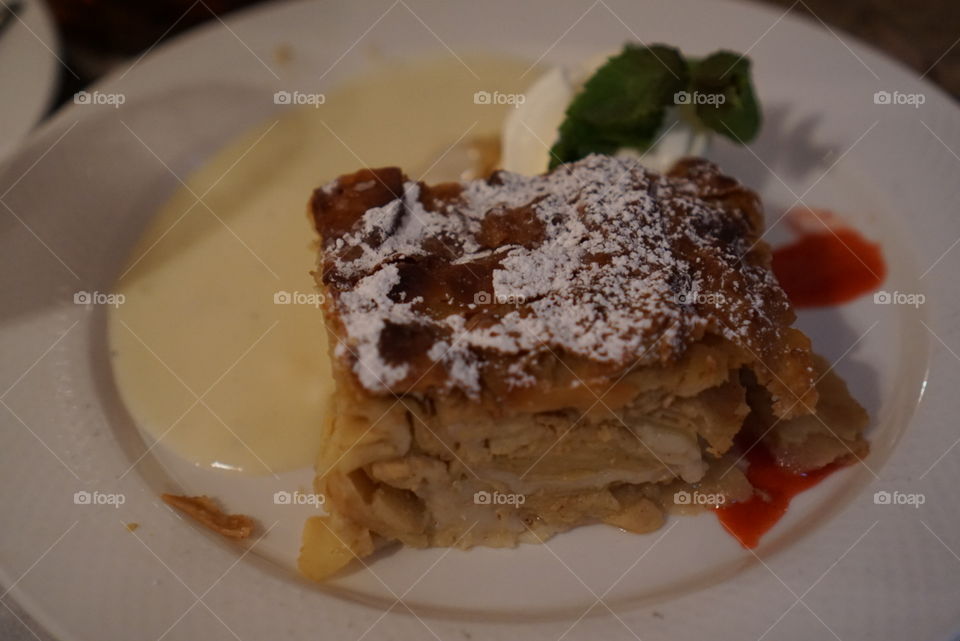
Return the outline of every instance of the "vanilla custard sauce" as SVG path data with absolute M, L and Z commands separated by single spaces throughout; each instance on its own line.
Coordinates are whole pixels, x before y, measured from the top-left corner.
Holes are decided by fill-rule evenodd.
M 316 262 L 315 234 L 305 212 L 312 190 L 340 175 L 367 166 L 398 165 L 416 180 L 429 171 L 429 180 L 458 178 L 460 151 L 441 157 L 455 142 L 497 135 L 509 104 L 486 104 L 473 98 L 477 91 L 520 92 L 526 64 L 487 59 L 448 59 L 381 66 L 375 72 L 354 78 L 326 96 L 323 104 L 293 109 L 247 133 L 212 157 L 162 206 L 134 250 L 114 290 L 125 295 L 125 303 L 109 311 L 108 330 L 115 377 L 123 401 L 149 444 L 158 443 L 196 465 L 251 474 L 280 473 L 312 464 L 319 449 L 321 420 L 332 392 L 326 333 L 311 272 Z

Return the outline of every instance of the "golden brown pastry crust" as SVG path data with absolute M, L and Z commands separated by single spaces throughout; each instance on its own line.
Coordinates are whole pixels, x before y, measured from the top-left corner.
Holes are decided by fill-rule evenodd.
M 702 159 L 684 159 L 665 177 L 652 173 L 633 160 L 593 155 L 532 179 L 499 171 L 486 180 L 430 186 L 410 181 L 398 168 L 360 170 L 315 191 L 309 209 L 323 245 L 317 280 L 326 294 L 325 310 L 338 366 L 350 373 L 358 392 L 370 395 L 455 394 L 494 410 L 544 410 L 590 405 L 628 372 L 637 368 L 665 368 L 680 361 L 692 346 L 713 336 L 732 347 L 772 395 L 777 416 L 808 414 L 816 404 L 809 339 L 790 327 L 795 314 L 771 271 L 769 247 L 761 240 L 762 214 L 758 196 Z M 608 406 L 618 404 L 612 392 Z

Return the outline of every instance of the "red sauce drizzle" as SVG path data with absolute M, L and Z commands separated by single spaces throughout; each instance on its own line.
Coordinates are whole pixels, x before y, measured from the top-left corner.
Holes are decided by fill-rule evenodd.
M 772 268 L 794 307 L 817 307 L 844 303 L 873 290 L 882 283 L 886 275 L 886 265 L 880 246 L 867 240 L 855 230 L 845 226 L 838 216 L 826 210 L 797 209 L 787 213 L 790 227 L 801 236 L 798 241 L 774 250 Z M 756 492 L 748 501 L 728 504 L 715 509 L 721 524 L 746 548 L 751 549 L 757 546 L 761 537 L 783 517 L 793 497 L 815 485 L 845 463 L 836 463 L 805 473 L 796 473 L 780 466 L 764 445 L 758 444 L 749 450 L 745 458 L 749 464 L 746 476 Z
M 844 466 L 840 463 L 833 463 L 817 470 L 804 473 L 795 473 L 779 465 L 763 444 L 758 444 L 747 453 L 746 459 L 749 463 L 746 475 L 756 492 L 748 501 L 728 504 L 717 508 L 716 513 L 723 527 L 729 532 L 746 548 L 751 549 L 757 546 L 761 537 L 776 524 L 785 513 L 793 497 L 815 485 L 837 469 Z
M 875 289 L 885 278 L 886 266 L 880 246 L 867 240 L 855 230 L 836 222 L 838 218 L 829 212 L 803 212 L 817 221 L 815 228 L 809 220 L 799 223 L 794 220 L 793 227 L 803 233 L 797 241 L 774 250 L 772 267 L 780 283 L 795 307 L 813 307 L 833 305 L 847 302 Z

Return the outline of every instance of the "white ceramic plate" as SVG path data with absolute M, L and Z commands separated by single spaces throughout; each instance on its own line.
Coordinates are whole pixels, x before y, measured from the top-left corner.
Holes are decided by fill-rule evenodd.
M 93 89 L 125 95 L 125 105 L 68 105 L 0 169 L 0 288 L 4 303 L 0 328 L 0 462 L 2 466 L 0 579 L 35 618 L 64 640 L 321 638 L 622 639 L 952 639 L 960 630 L 960 532 L 956 494 L 960 485 L 956 425 L 960 376 L 960 315 L 954 275 L 960 268 L 956 203 L 960 201 L 960 110 L 940 91 L 869 49 L 808 19 L 743 4 L 645 1 L 452 3 L 400 1 L 390 3 L 290 3 L 256 9 L 181 37 Z M 870 410 L 872 452 L 865 465 L 849 467 L 799 498 L 754 554 L 739 548 L 710 515 L 673 519 L 660 533 L 630 537 L 610 528 L 586 528 L 514 551 L 400 550 L 326 586 L 308 584 L 289 568 L 302 515 L 283 512 L 266 538 L 244 550 L 180 519 L 156 500 L 163 490 L 214 494 L 235 506 L 237 497 L 268 497 L 271 482 L 251 478 L 237 484 L 175 463 L 159 447 L 149 452 L 118 398 L 105 349 L 104 310 L 73 304 L 75 291 L 108 291 L 140 230 L 185 176 L 227 140 L 278 109 L 267 97 L 280 87 L 309 83 L 325 90 L 383 57 L 493 51 L 544 61 L 574 62 L 629 39 L 672 43 L 695 55 L 724 47 L 750 52 L 767 122 L 750 150 L 719 143 L 710 156 L 765 196 L 770 224 L 797 200 L 843 212 L 859 229 L 883 244 L 890 270 L 884 290 L 925 295 L 922 306 L 875 304 L 870 296 L 838 308 L 802 314 L 800 322 Z M 123 493 L 123 506 L 76 505 L 75 491 Z M 924 95 L 923 105 L 875 104 L 876 91 Z M 924 496 L 921 507 L 875 503 L 877 491 Z M 273 54 L 287 44 L 295 55 L 282 65 Z M 141 523 L 135 537 L 123 525 Z M 273 514 L 257 514 L 269 526 Z
M 59 70 L 58 53 L 59 45 L 55 28 L 45 4 L 40 0 L 29 0 L 24 2 L 16 17 L 9 23 L 0 36 L 0 84 L 4 97 L 0 105 L 0 158 L 6 155 L 22 140 L 48 109 L 55 89 Z

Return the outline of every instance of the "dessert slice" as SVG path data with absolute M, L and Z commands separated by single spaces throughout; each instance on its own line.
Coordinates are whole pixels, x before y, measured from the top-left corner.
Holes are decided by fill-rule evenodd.
M 736 463 L 734 438 L 746 424 L 757 438 L 770 439 L 796 467 L 865 454 L 865 413 L 811 352 L 808 338 L 792 326 L 795 314 L 771 271 L 758 197 L 705 160 L 684 160 L 665 176 L 648 171 L 634 160 L 594 155 L 533 178 L 498 171 L 486 180 L 430 186 L 410 180 L 397 168 L 366 170 L 343 176 L 315 192 L 309 206 L 322 246 L 317 280 L 322 290 L 337 390 L 317 466 L 316 490 L 326 496 L 327 517 L 307 523 L 301 560 L 303 573 L 319 579 L 389 540 L 412 546 L 512 546 L 522 541 L 535 542 L 580 524 L 602 521 L 639 533 L 657 529 L 679 490 L 706 490 L 735 501 L 753 492 Z M 830 388 L 829 418 L 816 416 L 820 391 Z M 801 456 L 806 441 L 816 441 L 816 456 Z M 845 422 L 831 435 L 833 418 Z

